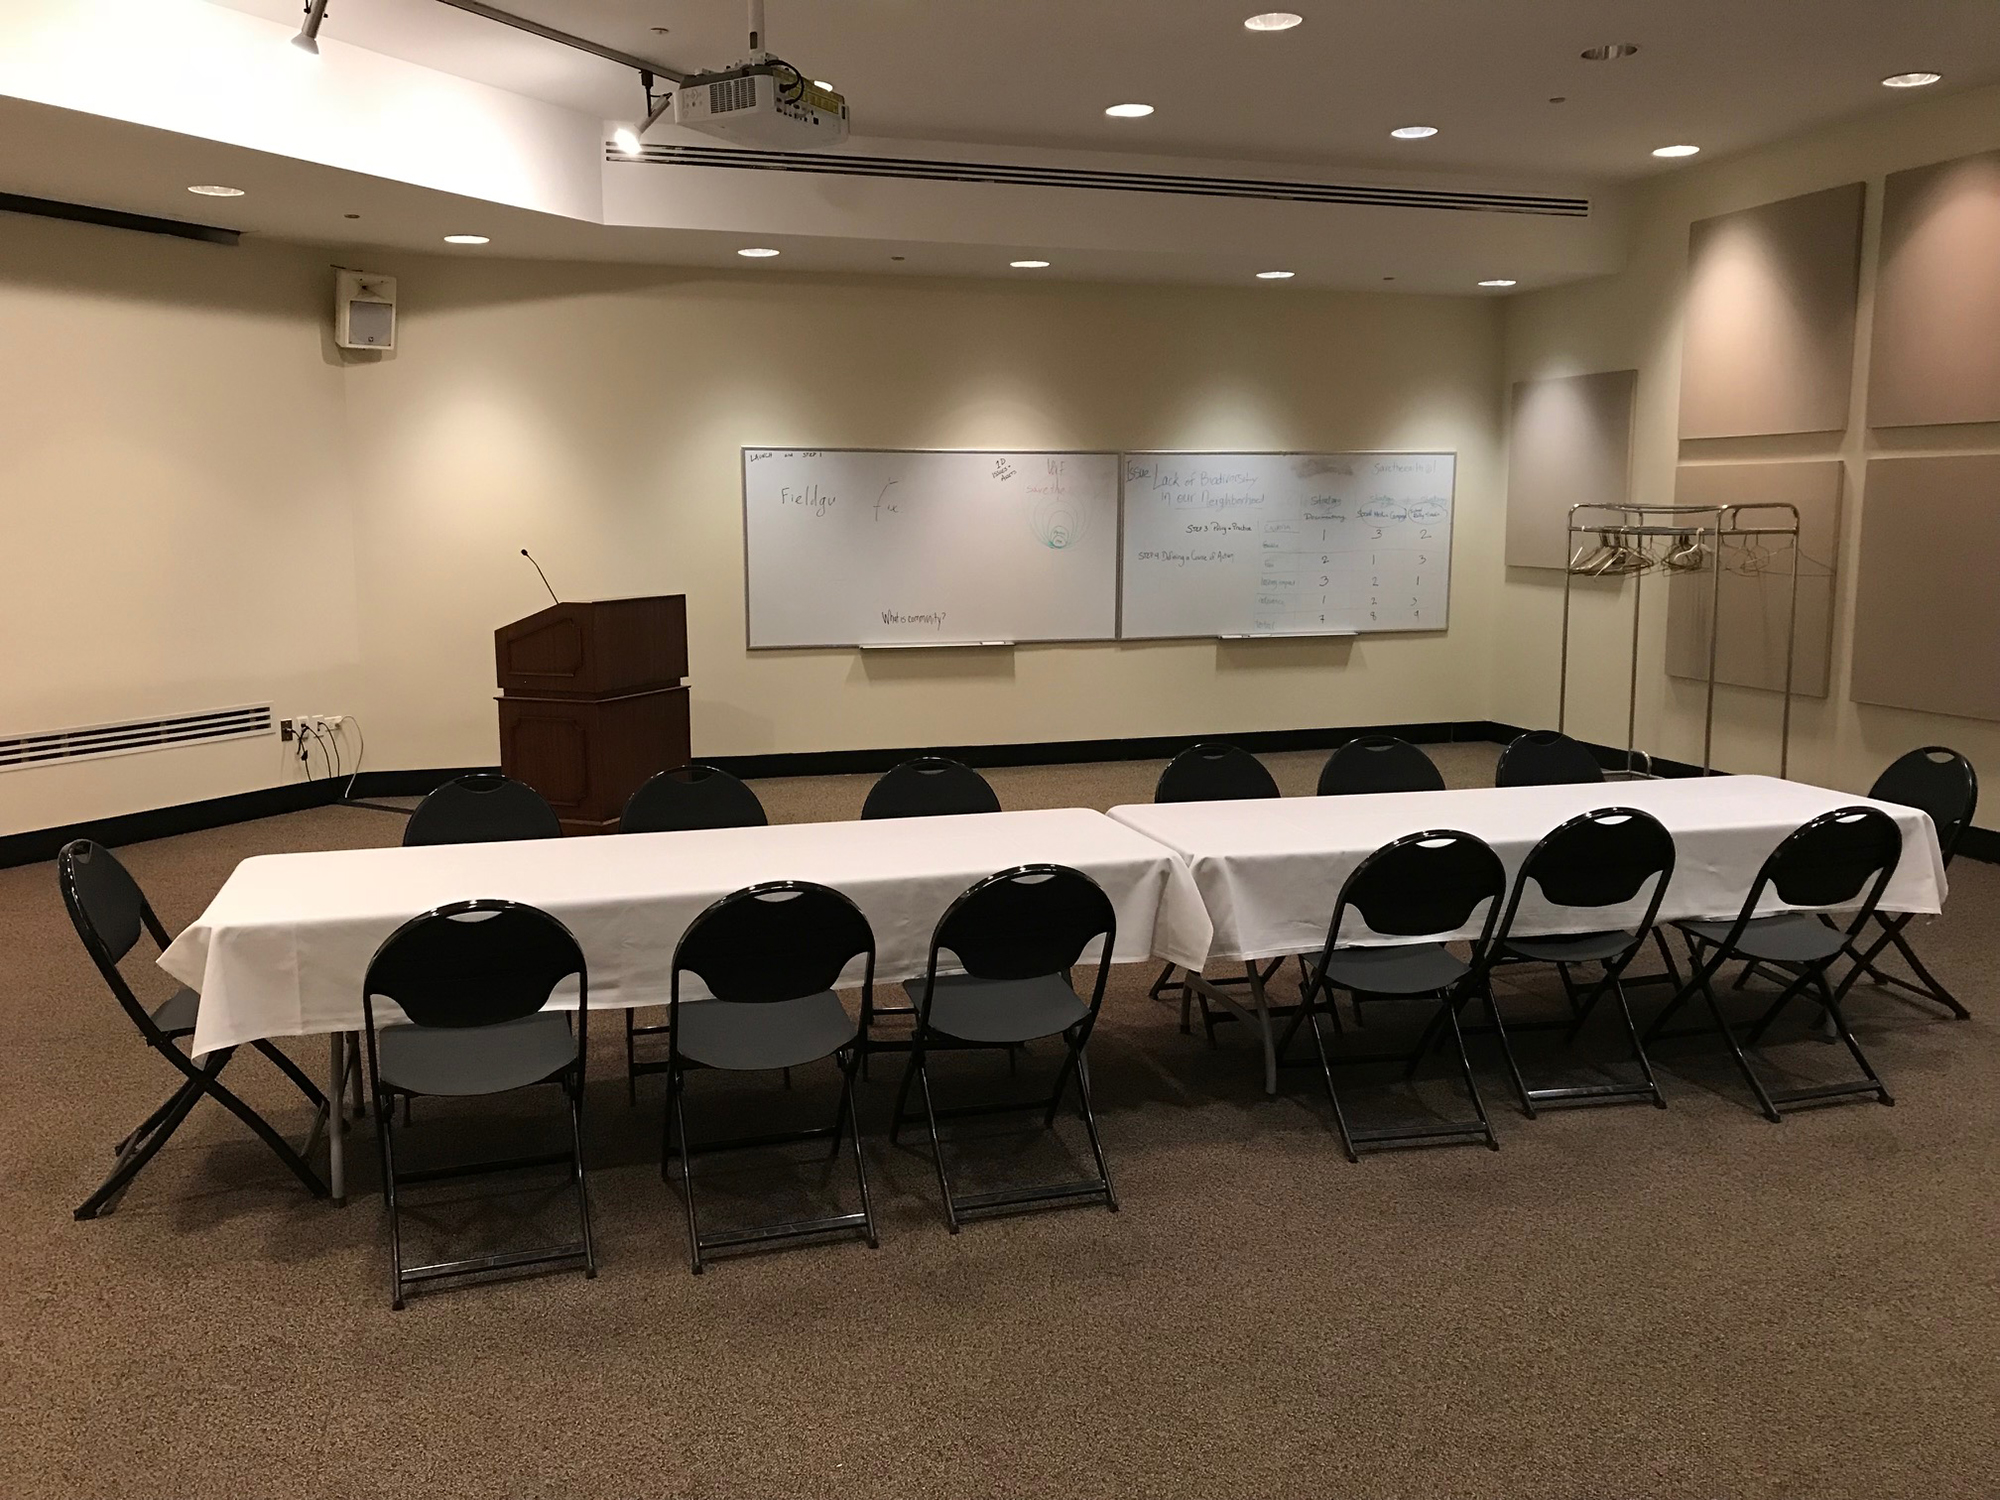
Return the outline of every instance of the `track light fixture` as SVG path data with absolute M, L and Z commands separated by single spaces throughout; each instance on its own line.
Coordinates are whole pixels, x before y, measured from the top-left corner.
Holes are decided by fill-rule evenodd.
M 300 31 L 292 40 L 292 45 L 314 56 L 319 55 L 318 34 L 328 9 L 328 0 L 307 0 L 305 7 L 305 19 Z

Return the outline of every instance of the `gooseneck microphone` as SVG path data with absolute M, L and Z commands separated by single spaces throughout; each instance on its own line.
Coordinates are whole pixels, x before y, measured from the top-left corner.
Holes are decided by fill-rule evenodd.
M 540 577 L 550 595 L 552 602 L 557 603 L 561 602 L 547 579 L 545 574 L 539 565 L 526 548 L 522 548 L 520 555 L 528 559 Z

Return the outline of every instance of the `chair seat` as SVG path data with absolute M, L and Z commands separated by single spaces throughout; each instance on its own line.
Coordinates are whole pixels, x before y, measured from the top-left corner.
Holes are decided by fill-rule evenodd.
M 578 1047 L 567 1017 L 559 1012 L 544 1011 L 494 1026 L 460 1028 L 399 1025 L 382 1028 L 378 1034 L 378 1063 L 381 1081 L 391 1087 L 416 1093 L 440 1095 L 484 1095 L 541 1082 L 576 1060 Z
M 969 975 L 938 975 L 930 1015 L 930 1028 L 950 1037 L 973 1042 L 1012 1044 L 1060 1033 L 1088 1017 L 1089 1008 L 1061 976 L 1053 974 L 1024 980 L 982 980 Z M 921 977 L 904 984 L 913 1001 L 921 1004 L 925 983 Z
M 194 1032 L 196 1027 L 200 995 L 195 991 L 184 986 L 150 1012 L 152 1021 L 171 1038 Z
M 683 1056 L 712 1068 L 736 1071 L 763 1071 L 800 1066 L 830 1056 L 855 1040 L 859 1029 L 831 989 L 790 1000 L 755 1004 L 708 1001 L 684 1001 L 679 1010 L 677 1049 Z
M 1631 948 L 1638 940 L 1637 934 L 1627 931 L 1604 931 L 1600 932 L 1509 939 L 1504 946 L 1505 955 L 1536 961 L 1564 963 L 1602 961 L 1617 957 Z
M 1844 933 L 1820 921 L 1817 916 L 1805 913 L 1787 913 L 1753 920 L 1747 925 L 1732 951 L 1747 957 L 1780 962 L 1816 962 L 1836 955 L 1844 945 Z M 1691 921 L 1678 924 L 1683 930 L 1716 945 L 1726 940 L 1735 924 L 1731 921 Z
M 1346 948 L 1335 951 L 1326 967 L 1326 977 L 1332 984 L 1352 991 L 1396 995 L 1422 995 L 1448 988 L 1468 973 L 1470 968 L 1442 943 L 1410 944 Z

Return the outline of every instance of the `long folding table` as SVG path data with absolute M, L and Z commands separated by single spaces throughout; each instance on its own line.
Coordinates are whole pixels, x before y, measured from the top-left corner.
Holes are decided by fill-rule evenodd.
M 1535 843 L 1567 818 L 1611 805 L 1637 808 L 1657 816 L 1675 838 L 1678 861 L 1659 914 L 1662 921 L 1735 917 L 1763 861 L 1789 832 L 1821 813 L 1852 805 L 1878 806 L 1893 817 L 1903 834 L 1903 854 L 1880 903 L 1886 912 L 1937 913 L 1947 886 L 1935 829 L 1924 812 L 1801 783 L 1760 776 L 1721 777 L 1114 807 L 1109 816 L 1179 853 L 1191 871 L 1211 925 L 1207 952 L 1193 965 L 1180 956 L 1196 944 L 1194 930 L 1172 934 L 1154 956 L 1189 969 L 1200 991 L 1256 1027 L 1263 1045 L 1267 1092 L 1277 1088 L 1276 1035 L 1257 961 L 1321 948 L 1341 884 L 1368 853 L 1405 834 L 1451 828 L 1481 837 L 1496 850 L 1512 878 Z M 1525 899 L 1514 930 L 1524 935 L 1548 935 L 1626 925 L 1643 917 L 1643 901 L 1580 916 Z M 1218 965 L 1241 963 L 1247 979 L 1225 991 L 1201 976 Z M 1343 941 L 1371 941 L 1363 932 L 1343 935 Z M 1786 910 L 1771 897 L 1761 910 Z M 1450 937 L 1476 937 L 1477 925 Z
M 436 907 L 469 898 L 503 898 L 536 905 L 569 925 L 586 955 L 592 1011 L 665 1003 L 674 946 L 695 917 L 713 901 L 741 887 L 786 878 L 827 884 L 854 899 L 874 928 L 878 984 L 916 977 L 924 971 L 932 929 L 952 901 L 976 880 L 1005 868 L 1044 861 L 1079 868 L 1103 885 L 1118 914 L 1114 961 L 1140 961 L 1162 950 L 1197 965 L 1210 949 L 1209 919 L 1186 865 L 1162 845 L 1093 810 L 1059 809 L 943 817 L 843 822 L 502 843 L 336 851 L 255 857 L 240 864 L 201 916 L 161 955 L 160 966 L 202 995 L 193 1047 L 197 1053 L 268 1037 L 329 1034 L 332 1099 L 339 1101 L 352 1072 L 344 1041 L 363 1024 L 362 983 L 376 947 L 404 920 Z M 330 1129 L 330 1185 L 336 1201 L 345 1194 L 341 1129 Z

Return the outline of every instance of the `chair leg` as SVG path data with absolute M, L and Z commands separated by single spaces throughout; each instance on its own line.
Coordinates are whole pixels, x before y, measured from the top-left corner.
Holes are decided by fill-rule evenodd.
M 1667 1105 L 1641 1041 L 1622 982 L 1622 973 L 1615 972 L 1610 975 L 1610 988 L 1617 1003 L 1618 1010 L 1632 1046 L 1634 1058 L 1639 1067 L 1656 1108 L 1665 1109 Z
M 1076 1071 L 1081 1056 L 1078 1044 L 1065 1034 L 1067 1050 L 1060 1068 L 1043 1117 L 1043 1129 L 1052 1128 L 1064 1094 L 1067 1089 L 1072 1073 Z
M 1477 1085 L 1458 1019 L 1458 1002 L 1455 997 L 1446 996 L 1443 1001 L 1443 1010 L 1457 1051 L 1462 1075 L 1474 1110 L 1489 1149 L 1497 1152 L 1501 1147 L 1494 1133 Z
M 1536 1119 L 1537 1115 L 1521 1072 L 1504 1023 L 1498 1003 L 1489 979 L 1483 989 L 1486 1008 L 1523 1113 L 1529 1119 Z M 1568 974 L 1566 965 L 1558 964 L 1556 968 L 1564 983 L 1573 1013 L 1578 1011 L 1576 992 Z M 1581 1024 L 1580 1012 L 1577 1024 Z
M 112 1172 L 73 1213 L 74 1220 L 92 1220 L 112 1207 L 139 1172 L 146 1166 L 178 1128 L 205 1090 L 191 1079 L 122 1144 Z M 214 1070 L 218 1071 L 234 1049 L 228 1049 L 210 1055 Z
M 1668 976 L 1678 991 L 1681 985 L 1680 971 L 1674 961 L 1664 928 L 1655 925 L 1652 935 L 1663 962 Z
M 692 1271 L 700 1276 L 704 1271 L 691 1169 L 691 1157 L 683 1107 L 685 1076 L 677 1065 L 669 1070 L 669 1108 L 670 1130 L 677 1131 L 680 1170 Z
M 1800 995 L 1808 983 L 1809 974 L 1801 973 L 1787 986 L 1754 1024 L 1744 1038 L 1748 1046 L 1756 1046 L 1769 1027 L 1792 1000 Z
M 299 1154 L 267 1121 L 211 1075 L 202 1083 L 203 1091 L 225 1107 L 258 1136 L 316 1198 L 326 1198 L 329 1189 Z
M 1711 970 L 1705 969 L 1698 977 L 1698 983 L 1713 1018 L 1741 1072 L 1756 1098 L 1765 1117 L 1773 1123 L 1781 1123 L 1782 1117 L 1768 1091 L 1755 1071 L 1729 1025 L 1710 981 Z
M 1818 998 L 1831 1020 L 1835 1030 L 1864 1076 L 1875 1088 L 1878 1101 L 1886 1106 L 1894 1106 L 1895 1100 L 1877 1074 L 1846 1023 L 1837 997 L 1825 981 L 1823 966 L 1810 975 L 1814 985 L 1819 992 Z
M 142 1122 L 117 1143 L 113 1150 L 114 1157 L 122 1157 L 138 1142 L 148 1135 L 166 1119 L 181 1102 L 183 1095 L 190 1086 L 184 1083 L 181 1089 L 174 1092 Z
M 934 1165 L 948 1221 L 949 1231 L 954 1235 L 959 1233 L 960 1225 L 950 1187 L 943 1157 L 940 1133 L 924 1053 L 918 1051 L 912 1053 L 912 1063 L 922 1096 L 931 1143 Z
M 1108 1211 L 1115 1213 L 1119 1211 L 1119 1205 L 1098 1134 L 1089 1088 L 1087 1061 L 1082 1054 L 1083 1042 L 1079 1041 L 1075 1048 L 1077 1089 L 1079 1094 L 1080 1111 L 1099 1176 L 1104 1188 Z
M 905 1119 L 909 1095 L 922 1057 L 921 1045 L 913 1045 L 899 1084 L 894 1108 L 891 1115 L 890 1138 L 892 1145 L 899 1141 L 901 1127 Z
M 396 1186 L 397 1182 L 393 1150 L 394 1110 L 393 1097 L 383 1098 L 378 1092 L 377 1107 L 377 1131 L 381 1162 L 382 1184 L 389 1224 L 392 1285 L 392 1309 L 399 1311 L 405 1307 L 400 1238 L 400 1222 Z
M 636 1023 L 634 1009 L 627 1007 L 624 1013 L 625 1041 L 625 1051 L 627 1067 L 628 1105 L 635 1107 L 637 1102 L 636 1071 Z
M 1301 1004 L 1312 1034 L 1334 1118 L 1348 1162 L 1357 1164 L 1360 1159 L 1334 1084 L 1330 1060 L 1319 1024 L 1317 1005 L 1309 995 Z
M 564 1091 L 568 1097 L 572 1142 L 573 1179 L 580 1225 L 586 1279 L 595 1279 L 597 1272 L 595 1258 L 583 1141 L 583 1100 L 585 1079 L 580 1062 L 573 1083 L 565 1082 Z
M 1933 977 L 1903 935 L 1904 922 L 1892 928 L 1889 934 L 1890 940 L 1933 1000 L 1949 1008 L 1959 1020 L 1971 1019 L 1971 1012 Z

